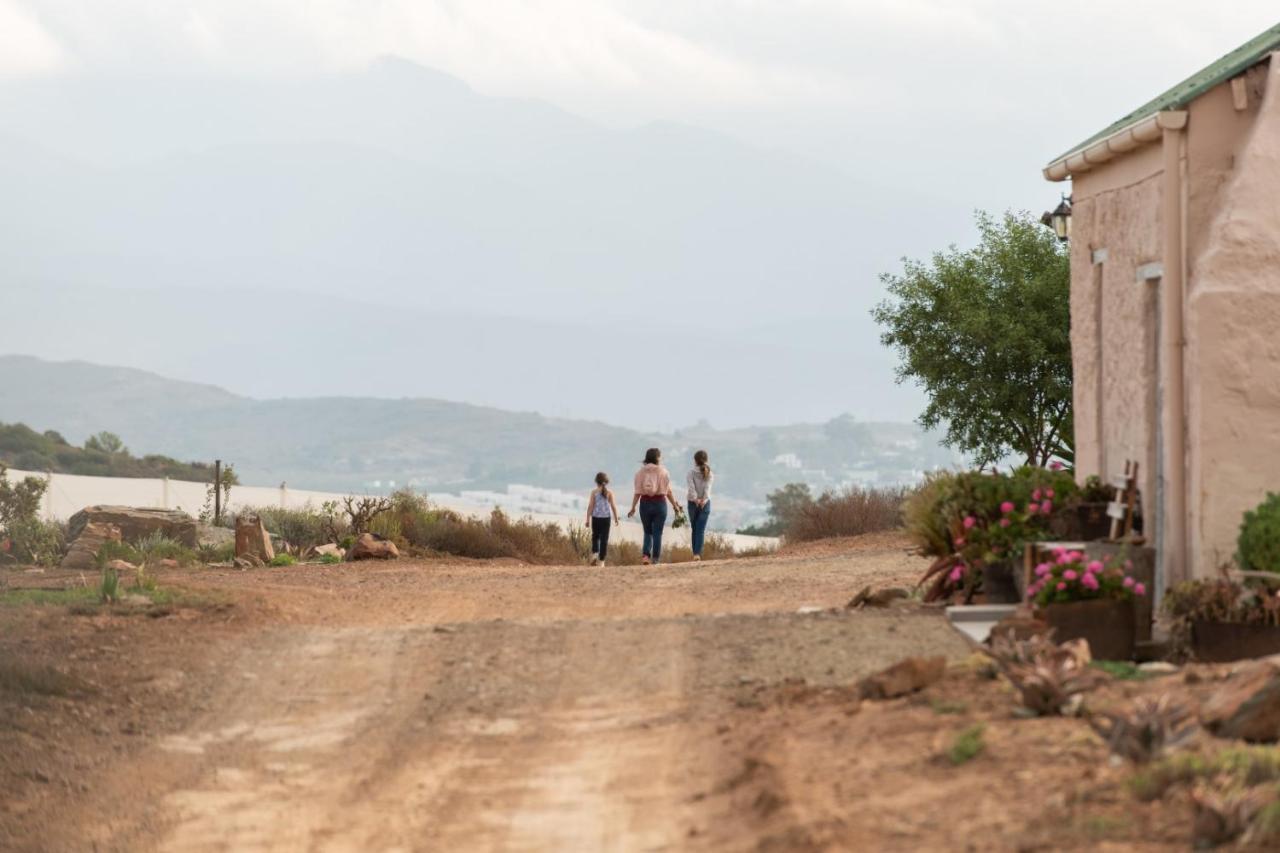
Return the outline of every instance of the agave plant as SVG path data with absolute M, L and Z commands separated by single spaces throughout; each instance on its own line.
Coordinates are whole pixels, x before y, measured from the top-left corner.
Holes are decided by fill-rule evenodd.
M 1087 643 L 1079 640 L 1060 644 L 1054 643 L 1049 635 L 1038 635 L 1021 640 L 1006 636 L 994 637 L 989 655 L 1000 671 L 1018 691 L 1020 704 L 1027 713 L 1037 716 L 1067 714 L 1078 708 L 1082 694 L 1098 686 L 1105 677 L 1102 673 L 1089 667 L 1090 657 Z
M 1164 694 L 1155 699 L 1146 697 L 1136 700 L 1128 710 L 1120 712 L 1105 711 L 1092 714 L 1088 720 L 1093 729 L 1106 741 L 1111 752 L 1124 757 L 1135 763 L 1145 763 L 1161 758 L 1167 751 L 1185 745 L 1197 735 L 1199 729 L 1195 714 L 1187 704 L 1178 700 L 1172 694 Z
M 1246 832 L 1260 812 L 1277 798 L 1272 788 L 1240 788 L 1234 785 L 1221 784 L 1216 786 L 1202 785 L 1193 790 L 1190 795 L 1194 811 L 1192 835 L 1195 847 L 1214 847 L 1237 838 Z

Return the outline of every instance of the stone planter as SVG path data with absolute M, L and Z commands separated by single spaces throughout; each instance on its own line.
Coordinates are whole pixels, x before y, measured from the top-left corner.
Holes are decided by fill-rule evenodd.
M 1134 654 L 1136 638 L 1135 606 L 1131 600 L 1096 599 L 1060 604 L 1051 604 L 1042 608 L 1042 617 L 1054 630 L 1054 640 L 1059 643 L 1080 638 L 1088 641 L 1092 657 L 1101 660 L 1131 660 Z
M 1152 640 L 1152 626 L 1154 615 L 1154 598 L 1157 588 L 1155 558 L 1155 549 L 1150 547 L 1125 545 L 1103 542 L 1088 542 L 1085 548 L 1087 558 L 1091 560 L 1096 559 L 1106 562 L 1118 559 L 1129 559 L 1133 565 L 1129 573 L 1135 580 L 1144 584 L 1147 591 L 1147 595 L 1134 597 L 1134 605 L 1136 617 L 1137 641 L 1141 643 Z
M 1226 662 L 1280 654 L 1280 626 L 1252 624 L 1202 621 L 1193 621 L 1192 626 L 1192 652 L 1196 660 L 1206 662 Z
M 1018 577 L 1020 573 L 1015 567 L 1014 561 L 1008 560 L 982 566 L 982 591 L 988 604 L 1016 604 L 1021 602 L 1023 597 L 1019 588 Z

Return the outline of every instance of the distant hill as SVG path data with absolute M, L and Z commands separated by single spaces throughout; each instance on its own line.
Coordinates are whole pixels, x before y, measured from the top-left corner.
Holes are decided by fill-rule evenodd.
M 211 386 L 166 379 L 146 371 L 76 362 L 53 362 L 22 356 L 0 356 L 0 421 L 24 423 L 36 431 L 56 430 L 74 444 L 103 429 L 118 434 L 130 445 L 182 459 L 233 461 L 242 482 L 337 490 L 409 484 L 428 492 L 502 488 L 514 482 L 572 490 L 589 488 L 596 470 L 609 470 L 617 482 L 624 482 L 647 446 L 661 446 L 673 469 L 681 470 L 694 449 L 706 447 L 721 475 L 720 492 L 752 502 L 783 483 L 804 480 L 819 488 L 854 479 L 888 482 L 910 479 L 921 470 L 950 462 L 952 456 L 910 424 L 868 423 L 842 418 L 821 424 L 717 430 L 703 423 L 668 434 L 651 434 L 596 422 L 564 419 L 430 399 L 389 399 L 348 397 L 254 400 Z
M 207 463 L 186 463 L 158 454 L 135 455 L 113 434 L 105 432 L 91 436 L 82 447 L 73 445 L 54 429 L 39 433 L 24 424 L 0 424 L 0 463 L 20 470 L 94 476 L 147 478 L 167 478 L 197 482 L 213 482 L 214 466 Z

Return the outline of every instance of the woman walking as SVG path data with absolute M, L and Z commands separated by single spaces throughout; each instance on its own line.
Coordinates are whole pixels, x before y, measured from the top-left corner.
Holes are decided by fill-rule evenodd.
M 605 472 L 599 472 L 595 478 L 596 487 L 589 496 L 586 524 L 590 528 L 592 536 L 591 553 L 593 566 L 605 566 L 606 562 L 611 523 L 618 524 L 618 515 L 613 492 L 608 488 L 609 478 Z
M 646 451 L 644 463 L 635 476 L 633 501 L 627 518 L 634 517 L 639 506 L 644 534 L 643 538 L 642 559 L 643 564 L 657 564 L 660 559 L 663 529 L 667 516 L 667 503 L 678 515 L 681 510 L 672 493 L 670 475 L 666 468 L 661 465 L 661 451 L 657 448 L 651 448 Z
M 687 475 L 687 496 L 688 514 L 691 530 L 691 545 L 694 561 L 700 561 L 705 539 L 705 533 L 711 509 L 711 489 L 713 477 L 712 470 L 708 463 L 708 453 L 704 450 L 698 450 L 693 456 L 694 466 Z

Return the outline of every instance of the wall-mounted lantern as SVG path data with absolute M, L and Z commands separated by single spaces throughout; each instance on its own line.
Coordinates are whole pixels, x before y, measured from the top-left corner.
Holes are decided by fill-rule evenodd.
M 1068 241 L 1070 237 L 1072 208 L 1071 197 L 1064 195 L 1059 205 L 1051 212 L 1045 212 L 1040 219 L 1042 224 L 1052 229 L 1060 241 Z

